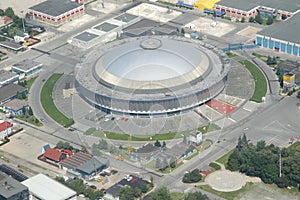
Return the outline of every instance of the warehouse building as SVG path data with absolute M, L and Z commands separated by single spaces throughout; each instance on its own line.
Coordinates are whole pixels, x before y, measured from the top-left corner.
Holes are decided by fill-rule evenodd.
M 240 19 L 244 17 L 247 22 L 251 16 L 254 18 L 257 14 L 259 12 L 265 16 L 268 15 L 272 15 L 278 19 L 286 19 L 291 17 L 296 14 L 300 7 L 297 0 L 287 0 L 283 1 L 279 0 L 263 0 L 265 1 L 257 0 L 222 0 L 216 3 L 214 7 L 216 11 L 221 11 L 225 12 L 225 15 L 232 18 Z
M 34 61 L 32 60 L 26 59 L 18 63 L 12 65 L 12 71 L 18 74 L 23 74 L 25 78 L 31 77 L 38 73 L 42 68 L 42 64 Z
M 0 87 L 0 106 L 5 103 L 10 101 L 16 98 L 17 98 L 17 93 L 19 93 L 21 95 L 25 94 L 26 96 L 28 93 L 28 92 L 27 88 L 24 87 L 17 84 L 9 84 L 2 87 Z
M 22 182 L 22 184 L 28 187 L 30 193 L 31 199 L 35 199 L 52 200 L 56 199 L 59 200 L 76 200 L 76 192 L 60 183 L 43 174 L 38 174 Z
M 11 83 L 17 82 L 19 79 L 19 75 L 11 72 L 10 71 L 0 70 L 0 87 L 5 86 L 3 85 L 7 85 Z
M 46 1 L 36 5 L 29 8 L 27 13 L 33 17 L 33 18 L 55 26 L 63 24 L 65 22 L 70 20 L 83 14 L 85 9 L 83 4 L 78 3 L 70 0 L 48 0 Z
M 297 56 L 300 56 L 300 39 L 299 35 L 300 25 L 299 20 L 300 22 L 300 13 L 298 13 L 289 19 L 284 22 L 279 22 L 275 24 L 264 29 L 256 34 L 256 44 L 262 47 L 274 50 L 274 51 L 279 52 L 285 53 Z
M 14 179 L 2 172 L 0 172 L 0 199 L 7 200 L 18 200 L 16 199 L 28 200 L 29 198 L 29 193 L 28 188 Z

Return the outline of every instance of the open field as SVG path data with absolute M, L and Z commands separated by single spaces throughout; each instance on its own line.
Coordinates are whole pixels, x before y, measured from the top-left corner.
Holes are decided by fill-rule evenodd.
M 41 103 L 44 109 L 49 116 L 58 123 L 65 127 L 68 127 L 75 123 L 73 119 L 71 119 L 67 118 L 63 113 L 59 111 L 54 103 L 52 95 L 53 90 L 55 85 L 58 80 L 62 75 L 63 74 L 53 74 L 46 82 L 43 87 L 41 93 L 40 100 L 41 98 Z
M 255 89 L 253 94 L 251 98 L 249 99 L 252 101 L 258 102 L 258 103 L 262 102 L 262 97 L 265 97 L 267 90 L 267 84 L 266 79 L 262 72 L 251 62 L 247 60 L 238 61 L 247 68 L 250 72 L 255 82 Z

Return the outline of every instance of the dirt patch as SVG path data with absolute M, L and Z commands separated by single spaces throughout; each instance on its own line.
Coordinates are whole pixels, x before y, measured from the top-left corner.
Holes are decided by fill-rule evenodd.
M 247 27 L 236 33 L 236 34 L 247 37 L 251 38 L 255 38 L 256 37 L 256 33 L 261 30 L 260 28 L 252 27 L 253 26 L 249 26 Z

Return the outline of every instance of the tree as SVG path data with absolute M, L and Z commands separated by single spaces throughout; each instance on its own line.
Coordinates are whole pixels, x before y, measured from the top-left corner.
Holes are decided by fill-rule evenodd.
M 259 141 L 258 141 L 256 145 L 256 151 L 260 151 L 264 149 L 266 145 L 265 141 L 261 141 L 263 140 Z
M 65 179 L 64 178 L 60 176 L 56 176 L 55 179 L 57 181 L 63 184 L 65 183 Z
M 287 185 L 289 185 L 287 180 L 283 177 L 279 177 L 276 182 L 276 185 L 280 188 L 285 188 L 289 186 Z
M 209 200 L 209 198 L 205 195 L 200 192 L 196 191 L 198 192 L 188 193 L 189 194 L 185 195 L 184 200 Z
M 261 17 L 259 13 L 255 16 L 255 22 L 260 23 L 258 24 L 262 24 L 263 23 L 263 19 Z
M 253 23 L 255 20 L 253 17 L 250 17 L 249 20 L 249 22 Z
M 161 144 L 159 140 L 155 140 L 157 141 L 153 144 L 156 145 L 154 146 L 161 147 Z
M 25 92 L 22 92 L 21 99 L 26 99 L 27 96 Z
M 269 25 L 273 24 L 273 17 L 271 16 L 270 15 L 267 19 L 267 20 L 266 24 Z
M 28 113 L 31 117 L 33 115 L 33 111 L 31 107 L 29 105 Z
M 97 146 L 99 149 L 104 150 L 108 149 L 108 145 L 107 141 L 102 138 L 103 139 L 99 140 L 99 142 Z
M 15 15 L 13 9 L 10 7 L 8 7 L 5 11 L 5 15 L 11 18 L 13 18 Z
M 0 9 L 0 16 L 4 16 L 5 14 L 4 10 Z
M 170 166 L 171 168 L 175 168 L 176 166 L 176 158 L 172 157 L 170 160 Z
M 136 198 L 140 197 L 142 193 L 141 189 L 137 187 L 133 189 L 134 195 Z
M 216 18 L 217 16 L 216 11 L 213 12 L 213 17 Z
M 168 167 L 168 163 L 166 158 L 164 158 L 161 164 L 160 170 L 163 171 L 164 170 Z
M 245 22 L 245 18 L 243 16 L 241 19 L 241 23 L 244 23 Z
M 142 184 L 141 187 L 141 192 L 143 193 L 147 193 L 148 189 L 147 184 Z
M 181 30 L 182 37 L 183 36 L 185 35 L 185 31 L 183 27 Z
M 268 65 L 272 64 L 272 59 L 269 55 L 267 58 L 267 61 L 266 61 Z
M 202 179 L 202 175 L 200 174 L 199 169 L 195 169 L 191 172 L 189 172 L 185 174 L 182 180 L 182 182 L 187 183 L 194 183 L 198 182 Z
M 119 196 L 120 200 L 133 200 L 135 199 L 135 195 L 133 189 L 128 186 L 123 187 L 121 188 Z
M 163 141 L 162 146 L 162 148 L 166 148 L 166 143 L 167 142 Z
M 23 105 L 22 110 L 23 115 L 26 115 L 26 107 L 24 106 Z
M 162 187 L 155 190 L 155 191 L 151 193 L 150 198 L 152 200 L 172 200 L 170 193 L 170 192 L 166 187 Z
M 39 122 L 39 121 L 36 117 L 35 119 L 35 123 L 38 124 Z

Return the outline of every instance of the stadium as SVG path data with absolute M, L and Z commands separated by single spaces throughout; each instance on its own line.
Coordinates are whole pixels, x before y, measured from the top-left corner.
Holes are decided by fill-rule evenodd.
M 230 64 L 228 57 L 220 50 L 211 45 L 198 40 L 191 39 L 178 36 L 144 36 L 146 37 L 128 38 L 108 43 L 95 49 L 86 55 L 76 67 L 76 79 L 75 84 L 78 94 L 86 101 L 96 108 L 108 113 L 141 117 L 157 117 L 175 115 L 189 111 L 198 106 L 210 100 L 219 94 L 224 89 Z

